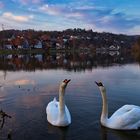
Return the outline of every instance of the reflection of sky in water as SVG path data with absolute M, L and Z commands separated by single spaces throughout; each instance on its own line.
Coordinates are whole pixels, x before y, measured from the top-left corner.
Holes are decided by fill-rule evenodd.
M 103 68 L 99 67 L 95 69 L 90 70 L 86 70 L 83 72 L 72 72 L 59 69 L 53 70 L 38 70 L 34 72 L 19 71 L 13 72 L 6 71 L 6 76 L 5 80 L 3 76 L 4 72 L 0 71 L 0 82 L 2 86 L 0 90 L 0 102 L 1 108 L 7 112 L 12 115 L 12 119 L 8 120 L 4 129 L 2 130 L 6 133 L 12 127 L 14 134 L 14 139 L 35 139 L 61 139 L 72 140 L 78 139 L 82 140 L 89 139 L 101 139 L 101 135 L 102 131 L 100 127 L 99 121 L 101 109 L 101 97 L 98 89 L 94 82 L 95 81 L 102 81 L 106 87 L 107 91 L 109 106 L 109 113 L 112 113 L 118 108 L 124 104 L 135 104 L 140 105 L 139 102 L 140 95 L 139 94 L 140 88 L 139 84 L 140 78 L 140 69 L 138 65 L 132 64 L 130 65 L 116 66 Z M 46 120 L 46 116 L 45 109 L 48 102 L 56 96 L 58 100 L 58 94 L 59 82 L 66 78 L 71 80 L 66 91 L 66 103 L 71 113 L 72 117 L 72 123 L 67 130 L 68 131 L 56 129 L 50 126 Z M 115 133 L 114 131 L 110 131 L 106 133 L 108 135 L 107 139 L 110 140 L 112 139 L 117 140 L 119 138 L 124 140 L 132 136 L 134 134 L 129 134 Z

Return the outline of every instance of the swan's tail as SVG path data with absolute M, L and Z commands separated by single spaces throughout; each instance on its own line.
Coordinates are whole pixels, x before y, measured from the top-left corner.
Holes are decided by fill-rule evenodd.
M 54 97 L 53 102 L 57 102 L 56 97 Z

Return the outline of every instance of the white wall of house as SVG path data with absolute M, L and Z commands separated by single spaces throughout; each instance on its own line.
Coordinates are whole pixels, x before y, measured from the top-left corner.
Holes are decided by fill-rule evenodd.
M 42 48 L 42 42 L 40 41 L 33 47 L 38 48 Z
M 109 50 L 119 50 L 121 48 L 117 45 L 118 46 L 111 45 L 110 47 L 109 45 Z
M 7 49 L 12 49 L 12 45 L 8 44 L 6 44 L 5 47 Z

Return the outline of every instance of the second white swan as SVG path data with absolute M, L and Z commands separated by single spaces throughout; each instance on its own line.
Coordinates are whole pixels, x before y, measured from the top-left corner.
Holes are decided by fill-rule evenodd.
M 108 116 L 108 107 L 106 94 L 106 90 L 104 86 L 101 82 L 95 82 L 98 86 L 102 96 L 102 99 L 103 103 L 101 116 L 100 121 L 103 126 L 113 129 L 122 130 L 132 130 L 140 128 L 140 107 L 135 105 L 125 105 L 123 106 L 115 112 L 113 114 L 109 119 Z

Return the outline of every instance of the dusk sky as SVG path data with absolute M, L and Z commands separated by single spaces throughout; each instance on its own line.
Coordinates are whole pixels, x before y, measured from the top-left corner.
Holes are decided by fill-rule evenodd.
M 0 22 L 1 26 L 0 30 L 2 30 L 2 23 L 5 30 L 6 29 L 23 29 L 46 30 L 64 30 L 70 28 L 79 28 L 92 29 L 93 31 L 102 32 L 122 33 L 125 34 L 140 34 L 140 0 L 0 0 Z

